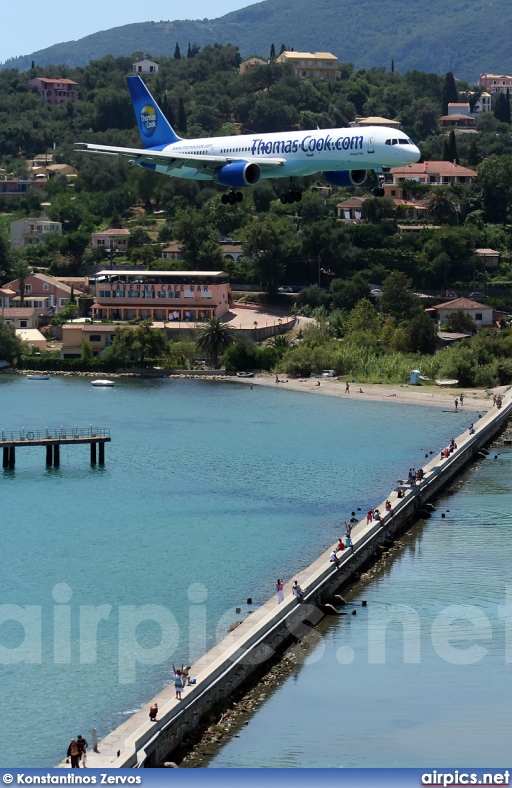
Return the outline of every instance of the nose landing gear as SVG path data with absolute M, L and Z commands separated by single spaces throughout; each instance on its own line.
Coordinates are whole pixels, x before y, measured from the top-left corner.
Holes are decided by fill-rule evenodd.
M 231 191 L 227 194 L 223 194 L 221 197 L 221 203 L 224 205 L 233 205 L 243 201 L 243 196 L 242 192 L 237 192 Z
M 384 185 L 385 180 L 385 176 L 383 174 L 379 174 L 378 177 L 378 181 L 379 185 L 378 187 L 373 189 L 371 194 L 375 197 L 384 197 L 385 195 L 385 191 L 383 187 Z

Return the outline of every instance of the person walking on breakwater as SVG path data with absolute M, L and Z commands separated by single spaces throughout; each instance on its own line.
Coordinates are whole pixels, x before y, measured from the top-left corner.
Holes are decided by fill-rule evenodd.
M 67 758 L 71 760 L 71 768 L 79 768 L 80 753 L 78 745 L 75 739 L 71 739 L 71 741 L 67 751 Z
M 297 580 L 295 580 L 292 588 L 292 592 L 293 594 L 297 599 L 299 603 L 302 603 L 304 599 L 304 593 L 299 585 Z
M 345 520 L 345 529 L 346 535 L 350 536 L 351 534 L 352 528 L 352 524 L 348 523 Z
M 277 594 L 277 598 L 278 604 L 282 603 L 284 600 L 284 584 L 282 579 L 278 579 L 276 585 Z
M 88 744 L 87 740 L 80 735 L 79 734 L 76 740 L 80 755 L 80 760 L 82 768 L 87 768 L 87 763 L 86 765 L 87 757 L 87 752 Z
M 386 512 L 390 514 L 391 517 L 393 517 L 393 511 L 391 503 L 388 498 L 388 500 L 386 500 L 385 505 Z
M 175 690 L 176 696 L 175 694 L 176 699 L 181 700 L 182 693 L 184 689 L 182 675 L 181 670 L 176 670 L 173 664 L 174 676 L 174 682 Z
M 461 392 L 460 396 L 459 394 L 459 399 L 461 407 L 463 406 L 464 396 L 465 395 Z
M 345 538 L 345 545 L 346 549 L 352 548 L 351 549 L 353 553 L 354 549 L 351 537 L 350 535 L 346 535 Z
M 373 509 L 370 509 L 367 514 L 366 521 L 367 519 L 367 525 L 372 522 L 374 511 Z
M 473 423 L 472 422 L 469 426 L 468 430 L 470 435 L 474 435 L 475 433 L 475 431 Z
M 151 722 L 157 721 L 156 720 L 158 712 L 158 706 L 155 702 L 150 708 L 149 713 L 149 718 Z
M 455 398 L 454 402 L 455 408 L 456 413 L 458 410 L 458 406 L 459 402 L 458 398 Z

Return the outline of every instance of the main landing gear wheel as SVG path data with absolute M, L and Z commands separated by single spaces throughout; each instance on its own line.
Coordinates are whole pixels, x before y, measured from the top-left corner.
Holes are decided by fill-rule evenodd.
M 228 194 L 223 194 L 221 197 L 221 203 L 224 205 L 234 205 L 235 203 L 239 203 L 243 201 L 243 196 L 242 192 L 231 192 Z
M 289 193 L 280 195 L 280 200 L 283 205 L 288 204 L 292 204 L 296 202 L 300 202 L 302 200 L 302 196 L 301 192 L 290 192 Z

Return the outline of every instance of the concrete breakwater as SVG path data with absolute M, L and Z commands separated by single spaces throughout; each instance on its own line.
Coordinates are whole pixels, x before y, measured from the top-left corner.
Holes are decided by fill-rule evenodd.
M 502 409 L 492 411 L 477 422 L 475 436 L 467 432 L 457 438 L 458 449 L 447 459 L 441 460 L 438 455 L 424 466 L 425 477 L 421 487 L 408 488 L 404 499 L 397 499 L 394 492 L 390 497 L 394 510 L 394 518 L 385 517 L 384 524 L 360 522 L 353 530 L 354 553 L 342 553 L 341 567 L 337 570 L 329 562 L 329 551 L 296 576 L 306 594 L 306 605 L 299 606 L 291 595 L 290 584 L 286 588 L 285 602 L 278 606 L 274 597 L 252 614 L 236 629 L 195 664 L 192 672 L 198 683 L 187 690 L 181 703 L 174 700 L 174 686 L 169 686 L 153 700 L 159 707 L 159 721 L 153 724 L 148 721 L 149 704 L 106 737 L 99 745 L 99 754 L 90 754 L 89 765 L 101 767 L 159 766 L 185 736 L 193 731 L 202 715 L 210 711 L 216 702 L 227 697 L 249 677 L 258 666 L 296 637 L 302 637 L 307 630 L 307 622 L 316 623 L 321 616 L 320 607 L 334 592 L 351 582 L 357 574 L 372 562 L 375 546 L 387 528 L 396 533 L 405 530 L 424 508 L 425 504 L 454 478 L 502 428 L 512 408 L 512 397 L 507 393 Z

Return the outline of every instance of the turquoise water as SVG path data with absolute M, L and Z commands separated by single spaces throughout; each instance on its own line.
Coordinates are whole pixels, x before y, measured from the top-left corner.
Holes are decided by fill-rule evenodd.
M 0 652 L 1 765 L 45 766 L 62 758 L 72 735 L 88 735 L 95 725 L 101 738 L 160 690 L 170 680 L 171 662 L 189 661 L 214 644 L 236 617 L 234 607 L 252 596 L 256 605 L 273 594 L 275 579 L 304 567 L 340 533 L 338 524 L 358 506 L 363 509 L 383 498 L 411 465 L 420 466 L 426 450 L 438 450 L 475 415 L 457 416 L 434 409 L 316 397 L 277 389 L 201 381 L 120 380 L 114 389 L 96 389 L 84 378 L 55 378 L 44 382 L 0 375 L 1 428 L 33 430 L 64 425 L 110 427 L 113 441 L 106 448 L 106 467 L 90 467 L 88 447 L 62 447 L 60 469 L 46 469 L 44 448 L 18 449 L 16 470 L 1 472 L 1 534 L 2 538 Z M 142 620 L 135 633 L 134 608 L 150 604 L 168 612 L 161 652 L 149 655 L 155 664 L 131 665 L 134 652 L 144 661 L 162 639 L 160 625 Z M 97 628 L 97 650 L 91 630 L 83 627 L 92 606 L 106 606 Z M 32 625 L 11 620 L 27 614 L 24 606 L 32 606 Z M 206 608 L 206 632 L 197 624 L 189 628 L 189 618 L 199 621 Z
M 461 489 L 440 501 L 434 516 L 423 525 L 419 524 L 403 539 L 404 547 L 396 558 L 367 583 L 360 583 L 348 599 L 356 604 L 357 614 L 323 621 L 323 643 L 314 650 L 311 663 L 300 667 L 274 692 L 246 726 L 209 764 L 215 767 L 258 766 L 263 762 L 270 767 L 468 767 L 477 762 L 487 767 L 506 762 L 510 753 L 510 722 L 512 642 L 512 586 L 509 579 L 512 560 L 512 451 L 500 449 L 497 461 L 493 456 L 475 466 L 466 474 Z M 407 605 L 413 646 L 418 648 L 417 662 L 404 662 L 403 629 L 396 621 L 387 627 L 384 661 L 377 664 L 369 643 L 376 643 L 374 621 L 391 613 L 394 605 Z M 498 617 L 505 603 L 507 586 L 511 592 L 508 615 L 509 644 L 506 648 L 505 619 Z M 450 613 L 458 617 L 451 624 L 444 617 Z M 359 605 L 363 598 L 369 603 L 366 609 Z M 454 650 L 446 649 L 447 637 Z

